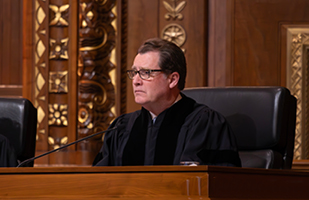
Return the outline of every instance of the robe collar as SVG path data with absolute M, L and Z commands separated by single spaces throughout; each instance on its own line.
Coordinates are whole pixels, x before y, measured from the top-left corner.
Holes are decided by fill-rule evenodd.
M 182 126 L 184 123 L 186 118 L 193 110 L 195 102 L 193 99 L 189 98 L 182 94 L 182 99 L 175 103 L 169 108 L 164 111 L 157 116 L 157 118 L 160 122 L 160 126 L 157 137 L 156 144 L 155 154 L 154 159 L 154 165 L 172 165 L 173 163 L 176 148 L 178 136 Z M 140 115 L 137 117 L 131 130 L 129 138 L 123 153 L 123 165 L 144 165 L 145 147 L 148 128 L 151 117 L 150 113 L 146 109 L 142 108 Z

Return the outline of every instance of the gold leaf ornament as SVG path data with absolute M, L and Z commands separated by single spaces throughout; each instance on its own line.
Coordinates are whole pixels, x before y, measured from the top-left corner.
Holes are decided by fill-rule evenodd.
M 177 11 L 175 12 L 179 12 L 178 13 L 182 11 L 184 8 L 186 4 L 186 2 L 185 1 L 181 1 L 183 2 L 179 3 L 175 10 Z
M 163 1 L 163 4 L 164 6 L 168 12 L 168 13 L 165 14 L 165 19 L 169 20 L 171 16 L 174 20 L 178 18 L 180 20 L 184 19 L 183 18 L 183 15 L 180 13 L 184 8 L 186 4 L 186 1 L 184 1 L 180 2 L 176 7 L 176 1 L 178 0 L 173 0 L 174 5 L 172 6 L 168 3 L 165 1 Z
M 174 9 L 169 5 L 171 4 L 169 4 L 165 1 L 163 1 L 163 4 L 165 8 L 166 8 L 168 12 L 173 13 L 174 11 Z

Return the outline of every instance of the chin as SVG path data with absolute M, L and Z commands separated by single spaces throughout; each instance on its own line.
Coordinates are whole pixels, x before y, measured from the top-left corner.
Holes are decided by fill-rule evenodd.
M 144 99 L 139 98 L 135 98 L 135 102 L 140 105 L 142 106 L 146 104 L 147 102 L 149 102 Z
M 143 100 L 139 98 L 135 98 L 135 101 L 136 103 L 141 105 L 145 103 L 145 101 L 143 101 Z

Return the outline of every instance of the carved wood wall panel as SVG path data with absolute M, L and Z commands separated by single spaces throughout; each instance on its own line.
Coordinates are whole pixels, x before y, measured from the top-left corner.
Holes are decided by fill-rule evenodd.
M 115 118 L 116 113 L 112 112 L 112 109 L 115 105 L 115 83 L 113 83 L 110 73 L 115 73 L 115 63 L 111 63 L 111 52 L 115 49 L 116 35 L 115 28 L 113 27 L 112 22 L 116 17 L 112 10 L 115 5 L 115 0 L 101 1 L 91 1 L 81 0 L 80 3 L 79 40 L 79 67 L 78 74 L 79 78 L 78 87 L 78 138 L 82 138 L 91 134 L 108 129 L 110 122 Z M 94 152 L 98 152 L 102 145 L 102 136 L 97 137 L 77 144 L 77 150 L 84 151 L 94 150 Z
M 309 159 L 309 122 L 308 124 L 309 116 L 308 98 L 309 92 L 308 81 L 309 77 L 308 72 L 308 64 L 309 56 L 308 58 L 309 36 L 309 25 L 303 24 L 283 24 L 281 29 L 282 31 L 282 38 L 285 42 L 284 41 L 285 46 L 282 47 L 282 51 L 283 57 L 286 57 L 286 61 L 283 62 L 286 66 L 286 71 L 287 73 L 286 78 L 287 86 L 290 90 L 293 95 L 297 98 L 297 110 L 296 127 L 296 131 L 294 153 L 294 159 L 298 160 L 301 159 Z
M 121 79 L 117 76 L 122 75 L 121 68 L 117 66 L 119 55 L 116 55 L 116 33 L 117 27 L 116 16 L 121 17 L 122 10 L 117 11 L 116 0 L 82 0 L 78 1 L 72 0 L 35 0 L 24 4 L 24 11 L 32 8 L 34 12 L 24 13 L 28 17 L 27 24 L 32 25 L 32 29 L 25 28 L 27 37 L 33 37 L 33 46 L 27 43 L 23 46 L 30 49 L 32 53 L 26 57 L 24 64 L 30 75 L 24 75 L 24 84 L 27 88 L 24 93 L 25 97 L 31 99 L 38 110 L 38 127 L 36 155 L 37 155 L 64 145 L 99 131 L 105 130 L 119 112 L 123 111 L 123 107 L 116 108 L 116 100 L 119 104 L 124 97 L 116 96 L 124 86 L 118 86 Z M 97 136 L 47 156 L 35 160 L 35 165 L 90 165 L 102 144 L 102 136 Z M 118 68 L 120 72 L 115 73 Z
M 74 115 L 73 109 L 69 110 L 69 106 L 74 106 L 74 98 L 70 97 L 77 94 L 72 90 L 74 82 L 69 82 L 75 67 L 69 64 L 73 63 L 70 57 L 74 55 L 68 44 L 76 42 L 69 39 L 70 28 L 72 28 L 69 18 L 72 13 L 69 1 L 47 1 L 37 0 L 34 5 L 35 7 L 35 20 L 34 27 L 35 31 L 34 40 L 35 44 L 34 55 L 34 61 L 35 67 L 34 74 L 35 80 L 34 91 L 34 104 L 38 110 L 38 123 L 37 146 L 37 154 L 54 149 L 66 144 L 76 139 L 75 134 L 70 131 L 77 123 L 68 117 Z M 69 164 L 69 159 L 59 159 L 53 155 L 49 156 L 37 161 L 37 163 L 58 164 Z M 75 151 L 72 146 L 65 151 Z M 62 151 L 58 154 L 64 154 Z M 67 153 L 65 157 L 70 156 Z

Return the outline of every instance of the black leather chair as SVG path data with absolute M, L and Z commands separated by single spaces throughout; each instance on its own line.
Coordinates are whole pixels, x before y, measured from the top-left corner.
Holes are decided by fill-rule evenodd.
M 189 88 L 184 90 L 183 93 L 201 103 L 205 104 L 211 108 L 223 114 L 231 126 L 236 138 L 242 163 L 242 167 L 263 168 L 270 169 L 290 169 L 292 165 L 294 148 L 296 115 L 296 98 L 292 96 L 287 88 L 274 86 L 265 87 L 261 86 L 255 87 L 233 87 L 211 88 L 204 87 L 200 88 Z
M 37 110 L 30 101 L 24 98 L 5 98 L 1 97 L 0 100 L 0 134 L 6 137 L 13 148 L 15 150 L 17 161 L 16 163 L 21 162 L 29 158 L 34 157 L 35 153 L 36 136 L 37 124 Z M 23 166 L 33 167 L 33 162 L 30 162 Z

